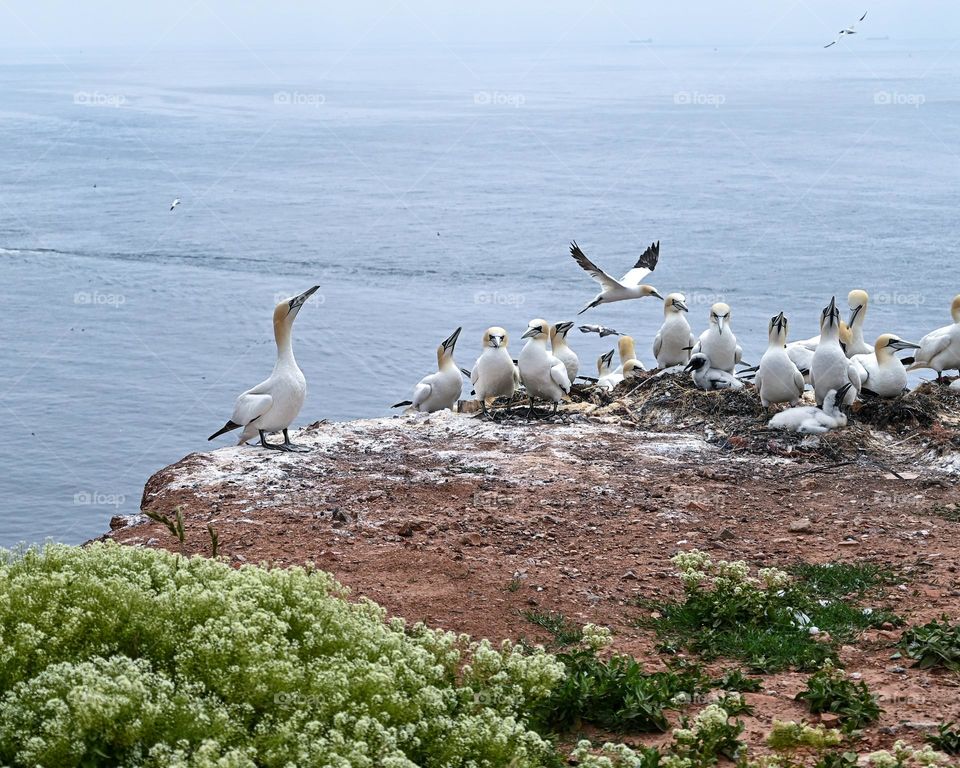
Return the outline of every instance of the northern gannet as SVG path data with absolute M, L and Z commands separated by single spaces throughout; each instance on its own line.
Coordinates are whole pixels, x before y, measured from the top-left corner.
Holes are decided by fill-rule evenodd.
M 527 392 L 530 402 L 528 415 L 532 415 L 534 400 L 541 399 L 553 402 L 555 414 L 559 403 L 569 394 L 571 383 L 564 364 L 546 348 L 549 337 L 549 325 L 545 320 L 535 319 L 529 322 L 528 328 L 521 338 L 529 339 L 520 353 L 518 363 L 521 380 Z
M 805 383 L 803 375 L 786 351 L 786 342 L 788 331 L 788 323 L 785 315 L 781 312 L 770 320 L 768 331 L 768 346 L 760 361 L 758 370 L 754 380 L 754 385 L 760 395 L 761 403 L 765 408 L 774 403 L 789 403 L 795 406 L 802 397 Z
M 649 246 L 639 258 L 634 266 L 618 281 L 596 266 L 583 252 L 574 241 L 570 247 L 570 254 L 580 266 L 603 287 L 601 292 L 577 314 L 581 314 L 587 310 L 600 304 L 652 296 L 663 298 L 655 288 L 640 282 L 655 269 L 659 256 L 659 240 Z
M 709 319 L 710 326 L 700 336 L 693 348 L 693 353 L 703 353 L 709 359 L 709 368 L 728 372 L 732 374 L 736 364 L 741 363 L 742 351 L 730 326 L 731 314 L 730 307 L 725 303 L 716 303 L 711 307 Z
M 606 381 L 613 375 L 612 360 L 616 350 L 611 350 L 599 357 L 597 362 L 598 376 L 596 386 L 606 391 L 611 390 L 616 384 Z
M 847 382 L 838 390 L 831 389 L 826 395 L 822 409 L 814 406 L 800 406 L 787 409 L 773 416 L 768 424 L 769 428 L 786 430 L 803 434 L 821 434 L 835 428 L 846 426 L 847 418 L 839 406 L 853 388 L 851 384 Z
M 844 393 L 848 405 L 855 400 L 860 390 L 860 376 L 856 367 L 847 357 L 840 343 L 840 314 L 833 297 L 830 303 L 821 313 L 821 339 L 812 357 L 810 369 L 810 380 L 814 388 L 817 405 L 821 407 L 829 390 L 839 390 L 847 383 L 852 384 Z
M 848 357 L 864 354 L 872 354 L 873 348 L 864 341 L 863 329 L 869 301 L 869 297 L 866 291 L 859 289 L 854 289 L 848 295 L 848 303 L 850 314 L 847 325 L 849 329 L 849 341 L 845 343 L 845 351 Z
M 664 321 L 655 337 L 653 344 L 653 352 L 659 368 L 666 368 L 677 365 L 684 365 L 689 361 L 691 349 L 696 341 L 685 315 L 689 310 L 685 303 L 685 297 L 679 293 L 670 293 L 664 301 Z
M 476 396 L 480 400 L 482 412 L 487 414 L 486 401 L 502 397 L 512 397 L 520 386 L 519 374 L 507 348 L 508 336 L 506 330 L 500 327 L 489 327 L 483 335 L 483 350 L 476 362 L 470 375 Z
M 710 359 L 703 353 L 698 352 L 692 355 L 689 361 L 683 370 L 690 373 L 695 385 L 702 390 L 711 391 L 730 389 L 738 390 L 743 388 L 744 383 L 731 373 L 727 371 L 710 367 Z
M 866 11 L 856 22 L 840 30 L 836 39 L 823 47 L 828 48 L 835 45 L 846 36 L 857 34 L 856 24 L 863 21 L 868 13 Z
M 601 339 L 609 335 L 615 335 L 620 336 L 619 332 L 613 329 L 605 327 L 601 325 L 580 325 L 579 329 L 581 333 L 598 333 Z
M 613 349 L 598 360 L 598 369 L 600 373 L 596 386 L 603 391 L 609 392 L 616 388 L 621 382 L 628 378 L 633 378 L 637 372 L 644 370 L 642 365 L 635 359 L 629 359 L 622 367 L 615 370 L 610 369 L 613 353 Z
M 176 197 L 172 202 L 170 207 L 170 211 L 172 211 L 177 207 L 180 205 L 181 201 L 179 197 Z
M 907 349 L 919 349 L 920 345 L 903 340 L 892 334 L 883 334 L 876 339 L 873 353 L 867 354 L 859 354 L 850 359 L 857 366 L 861 381 L 861 392 L 868 392 L 884 398 L 898 397 L 904 391 L 907 385 L 906 369 L 900 360 L 895 357 L 895 353 Z
M 459 335 L 462 329 L 458 328 L 437 347 L 438 371 L 422 378 L 415 387 L 412 401 L 398 402 L 391 407 L 410 406 L 410 410 L 430 413 L 445 409 L 454 410 L 462 392 L 462 374 L 453 359 L 453 353 Z
M 212 440 L 220 435 L 238 428 L 243 428 L 237 444 L 244 444 L 258 434 L 263 448 L 284 451 L 302 451 L 308 449 L 292 444 L 287 430 L 300 411 L 306 396 L 306 380 L 293 355 L 291 329 L 300 309 L 309 297 L 320 288 L 316 285 L 300 295 L 280 302 L 275 308 L 273 315 L 274 334 L 277 348 L 277 360 L 269 378 L 243 393 L 237 398 L 232 416 L 223 427 L 207 439 Z M 267 442 L 266 434 L 282 430 L 284 441 L 281 445 Z
M 571 383 L 576 379 L 579 369 L 579 359 L 575 352 L 571 349 L 566 340 L 567 334 L 573 326 L 573 322 L 565 321 L 552 326 L 550 332 L 551 350 L 554 355 L 563 362 L 567 372 L 568 378 Z
M 632 367 L 640 370 L 644 370 L 643 364 L 636 358 L 635 343 L 633 338 L 628 335 L 622 335 L 618 341 L 618 351 L 620 360 L 620 364 L 614 372 L 623 375 L 628 363 L 633 363 Z
M 939 328 L 925 335 L 920 341 L 920 347 L 914 356 L 914 363 L 910 366 L 910 370 L 928 368 L 936 371 L 938 380 L 942 379 L 942 372 L 946 370 L 960 369 L 960 295 L 956 295 L 951 304 L 951 313 L 953 324 Z

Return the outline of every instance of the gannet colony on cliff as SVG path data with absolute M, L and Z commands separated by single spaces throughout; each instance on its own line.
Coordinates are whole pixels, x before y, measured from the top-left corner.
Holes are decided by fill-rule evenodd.
M 569 247 L 573 260 L 602 287 L 578 314 L 611 302 L 653 297 L 664 301 L 664 321 L 651 341 L 658 374 L 687 373 L 701 391 L 744 390 L 755 393 L 763 408 L 775 410 L 767 427 L 805 434 L 817 434 L 846 426 L 848 417 L 844 410 L 858 400 L 895 399 L 907 391 L 907 370 L 931 369 L 942 384 L 944 371 L 960 370 L 960 294 L 953 298 L 950 308 L 953 323 L 932 331 L 915 344 L 889 332 L 881 333 L 871 347 L 863 338 L 869 300 L 867 292 L 858 288 L 848 294 L 849 319 L 843 322 L 834 296 L 821 312 L 818 337 L 788 342 L 788 319 L 781 310 L 768 323 L 768 346 L 757 366 L 746 365 L 732 325 L 732 308 L 721 301 L 710 306 L 706 328 L 698 337 L 692 332 L 685 296 L 676 292 L 664 295 L 643 281 L 655 271 L 661 253 L 659 240 L 645 249 L 632 268 L 618 281 L 595 265 L 575 242 Z M 646 375 L 633 337 L 598 324 L 578 326 L 581 332 L 618 336 L 618 348 L 602 355 L 597 362 L 597 377 L 580 374 L 581 363 L 568 338 L 573 321 L 531 320 L 520 338 L 526 342 L 515 360 L 508 349 L 508 330 L 495 324 L 482 333 L 481 352 L 472 369 L 458 368 L 453 355 L 462 328 L 458 328 L 437 347 L 437 370 L 423 377 L 414 387 L 412 397 L 393 406 L 423 413 L 462 409 L 463 376 L 468 377 L 482 417 L 493 418 L 497 403 L 510 407 L 519 395 L 528 402 L 527 416 L 532 418 L 537 401 L 551 404 L 553 414 L 570 399 L 575 381 L 583 380 L 582 391 L 610 393 L 622 382 Z M 240 445 L 259 435 L 261 447 L 283 451 L 298 451 L 287 431 L 303 405 L 307 382 L 292 354 L 292 325 L 303 304 L 319 287 L 278 303 L 272 316 L 278 356 L 271 377 L 238 397 L 231 419 L 208 439 L 241 428 Z M 269 443 L 267 434 L 283 432 L 283 443 Z M 913 349 L 913 358 L 897 358 L 896 353 Z M 809 395 L 815 404 L 802 404 Z M 620 363 L 614 368 L 615 351 Z

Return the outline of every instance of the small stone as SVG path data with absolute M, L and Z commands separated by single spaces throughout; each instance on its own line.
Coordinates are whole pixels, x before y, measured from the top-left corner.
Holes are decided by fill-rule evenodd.
M 808 518 L 801 518 L 790 522 L 788 529 L 790 532 L 799 533 L 807 531 L 812 528 L 812 521 Z
M 839 542 L 839 546 L 852 547 L 858 546 L 860 543 L 854 540 L 847 539 Z
M 825 712 L 820 714 L 819 719 L 820 719 L 820 723 L 829 728 L 838 724 L 840 720 L 839 715 L 835 713 Z
M 352 522 L 352 516 L 348 513 L 344 512 L 338 507 L 332 510 L 331 516 L 334 523 L 345 524 Z
M 736 539 L 736 535 L 730 528 L 725 528 L 720 531 L 719 535 L 719 539 L 723 541 L 728 541 Z
M 880 625 L 882 630 L 891 631 L 895 629 L 894 625 L 891 622 L 887 621 L 889 622 L 884 622 Z
M 470 532 L 461 537 L 461 543 L 468 546 L 480 546 L 483 542 L 482 536 L 477 532 Z
M 621 576 L 621 580 L 638 580 L 639 577 L 637 575 L 633 570 L 628 570 Z

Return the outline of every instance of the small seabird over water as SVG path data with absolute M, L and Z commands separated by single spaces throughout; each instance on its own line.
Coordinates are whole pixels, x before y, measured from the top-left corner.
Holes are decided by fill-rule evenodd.
M 850 384 L 844 395 L 848 404 L 852 403 L 859 393 L 861 383 L 857 367 L 848 359 L 840 342 L 840 314 L 833 297 L 829 305 L 821 311 L 821 339 L 811 360 L 810 377 L 818 406 L 822 406 L 825 398 L 829 391 L 834 390 L 838 391 L 846 384 Z
M 868 393 L 884 398 L 898 397 L 906 388 L 907 384 L 906 370 L 900 360 L 894 356 L 896 352 L 908 349 L 920 349 L 920 345 L 903 340 L 892 334 L 882 334 L 875 342 L 874 351 L 869 354 L 858 354 L 850 359 L 857 366 L 861 381 L 861 393 Z
M 725 303 L 720 302 L 714 304 L 710 310 L 709 321 L 710 325 L 708 329 L 703 332 L 692 350 L 694 354 L 703 353 L 709 360 L 710 368 L 733 373 L 736 365 L 741 362 L 742 350 L 738 343 L 730 325 L 731 317 L 731 308 Z
M 462 375 L 453 358 L 454 349 L 462 328 L 459 327 L 437 347 L 438 371 L 422 378 L 415 387 L 412 401 L 398 402 L 391 407 L 410 406 L 410 410 L 430 413 L 445 409 L 454 410 L 462 392 Z
M 578 312 L 578 315 L 600 304 L 652 296 L 664 299 L 655 288 L 640 282 L 655 269 L 659 258 L 659 240 L 649 246 L 638 259 L 633 268 L 618 281 L 598 267 L 585 255 L 575 241 L 570 245 L 570 252 L 575 261 L 595 280 L 601 285 L 602 290 L 591 302 Z
M 742 381 L 728 371 L 710 367 L 710 360 L 706 354 L 698 352 L 692 355 L 684 370 L 691 373 L 691 377 L 698 388 L 707 391 L 712 391 L 728 389 L 742 389 L 744 385 Z
M 585 334 L 590 333 L 598 333 L 601 339 L 609 335 L 620 335 L 619 331 L 600 325 L 580 325 L 579 328 L 580 332 Z
M 568 377 L 571 383 L 576 379 L 579 369 L 579 358 L 567 342 L 567 335 L 574 324 L 568 320 L 554 325 L 550 329 L 551 350 L 555 356 L 563 362 L 567 371 Z
M 831 389 L 825 396 L 822 409 L 814 406 L 799 406 L 787 409 L 773 416 L 768 424 L 768 428 L 785 430 L 804 434 L 821 434 L 833 429 L 846 426 L 848 417 L 842 412 L 840 405 L 854 387 L 848 382 L 838 390 Z
M 828 48 L 835 45 L 846 36 L 857 34 L 856 25 L 864 20 L 868 12 L 864 12 L 864 14 L 854 23 L 840 30 L 836 39 L 823 47 Z
M 866 319 L 869 297 L 865 290 L 855 289 L 848 294 L 848 304 L 850 311 L 848 323 L 850 338 L 845 344 L 845 351 L 848 357 L 864 354 L 869 354 L 873 353 L 873 348 L 864 341 L 863 327 Z
M 957 369 L 960 373 L 960 295 L 956 295 L 951 304 L 951 313 L 953 324 L 939 328 L 925 335 L 920 341 L 920 347 L 914 357 L 914 363 L 910 366 L 910 370 L 927 368 L 937 371 L 938 382 L 942 377 L 942 371 Z
M 549 338 L 549 324 L 543 319 L 535 319 L 530 321 L 528 328 L 521 338 L 529 339 L 520 353 L 518 363 L 521 380 L 527 392 L 530 402 L 528 415 L 532 415 L 535 398 L 545 400 L 554 403 L 555 414 L 559 403 L 565 399 L 569 393 L 571 385 L 564 363 L 547 349 L 547 342 Z
M 179 197 L 176 197 L 172 202 L 169 210 L 172 211 L 181 204 L 181 201 Z
M 476 396 L 480 400 L 482 413 L 487 414 L 486 402 L 501 397 L 512 397 L 519 387 L 519 374 L 507 348 L 509 334 L 501 327 L 489 327 L 483 335 L 483 350 L 476 362 L 470 375 Z
M 677 365 L 684 365 L 689 361 L 690 351 L 696 341 L 685 314 L 689 312 L 682 293 L 670 293 L 664 301 L 664 321 L 655 337 L 653 344 L 653 352 L 659 368 L 666 368 Z
M 306 380 L 293 355 L 291 331 L 293 323 L 304 303 L 320 286 L 315 286 L 300 295 L 280 302 L 275 308 L 273 315 L 274 334 L 277 347 L 277 359 L 270 377 L 238 397 L 231 418 L 223 427 L 207 439 L 212 440 L 220 435 L 238 428 L 243 428 L 237 444 L 244 444 L 259 434 L 261 447 L 282 451 L 300 451 L 309 450 L 291 443 L 288 432 L 289 426 L 299 413 L 305 399 Z M 283 431 L 284 440 L 282 444 L 268 443 L 266 433 Z
M 804 377 L 785 349 L 788 330 L 788 321 L 781 311 L 779 314 L 771 319 L 768 328 L 768 346 L 760 361 L 754 384 L 760 396 L 761 404 L 765 407 L 775 403 L 789 403 L 796 406 L 802 398 L 805 384 Z

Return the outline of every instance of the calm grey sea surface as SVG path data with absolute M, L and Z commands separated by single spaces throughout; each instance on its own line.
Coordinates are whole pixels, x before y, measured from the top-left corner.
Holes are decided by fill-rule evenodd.
M 497 323 L 511 331 L 515 353 L 529 318 L 569 319 L 596 290 L 567 254 L 572 238 L 611 273 L 622 274 L 648 242 L 661 240 L 661 263 L 649 281 L 662 292 L 685 291 L 697 333 L 713 300 L 726 299 L 748 361 L 760 358 L 768 317 L 785 310 L 795 339 L 817 333 L 818 312 L 831 297 L 861 286 L 873 295 L 866 336 L 892 330 L 911 340 L 946 322 L 958 282 L 957 180 L 960 173 L 960 54 L 944 45 L 862 40 L 834 48 L 676 48 L 645 45 L 363 49 L 310 52 L 3 52 L 0 56 L 0 416 L 0 546 L 51 539 L 77 543 L 104 532 L 111 515 L 134 513 L 149 474 L 190 452 L 214 448 L 205 438 L 229 417 L 236 394 L 266 377 L 274 361 L 270 314 L 276 300 L 321 285 L 295 325 L 295 352 L 310 386 L 300 423 L 385 415 L 435 363 L 435 346 L 461 324 L 457 363 L 472 366 L 484 328 Z M 582 318 L 632 333 L 646 362 L 662 310 L 660 301 L 648 299 L 593 309 Z M 574 334 L 571 340 L 589 371 L 611 341 Z

